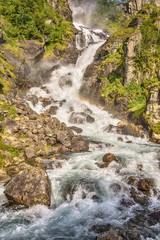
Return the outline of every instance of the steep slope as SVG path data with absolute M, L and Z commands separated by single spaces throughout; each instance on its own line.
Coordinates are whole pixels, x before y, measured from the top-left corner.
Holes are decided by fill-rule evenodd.
M 87 69 L 84 75 L 83 85 L 80 91 L 81 96 L 90 100 L 98 105 L 100 104 L 112 113 L 122 119 L 126 119 L 130 121 L 133 121 L 148 128 L 151 139 L 160 142 L 160 114 L 159 95 L 160 73 L 159 69 L 160 63 L 160 37 L 159 33 L 160 25 L 160 8 L 154 5 L 147 5 L 129 22 L 127 27 L 122 29 L 110 36 L 104 45 L 97 51 L 94 62 Z
M 22 89 L 28 88 L 34 85 L 38 85 L 43 81 L 47 80 L 48 75 L 53 68 L 58 65 L 58 60 L 61 59 L 61 63 L 66 61 L 71 62 L 75 62 L 77 58 L 77 53 L 75 43 L 75 35 L 76 31 L 72 24 L 72 16 L 71 11 L 69 8 L 68 1 L 56 0 L 58 1 L 47 1 L 45 0 L 41 1 L 37 0 L 23 1 L 7 1 L 1 0 L 0 11 L 1 16 L 0 21 L 0 70 L 1 74 L 0 78 L 1 88 L 1 92 L 6 93 L 15 85 Z M 64 61 L 64 55 L 66 56 Z

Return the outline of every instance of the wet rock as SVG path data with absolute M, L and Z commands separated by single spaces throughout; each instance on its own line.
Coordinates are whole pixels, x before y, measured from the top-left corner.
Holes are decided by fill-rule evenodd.
M 110 132 L 115 133 L 117 131 L 117 127 L 111 124 L 110 124 L 103 130 L 106 132 Z
M 51 99 L 47 98 L 45 98 L 41 101 L 43 102 L 43 107 L 45 107 L 51 104 L 52 103 Z
M 122 230 L 118 228 L 112 226 L 108 231 L 101 233 L 100 232 L 96 238 L 98 240 L 125 240 L 127 239 L 126 236 L 125 232 Z
M 75 126 L 71 126 L 70 129 L 71 129 L 77 133 L 82 133 L 83 130 L 82 129 Z
M 51 106 L 47 111 L 48 113 L 52 115 L 56 115 L 56 110 L 57 112 L 58 108 L 57 106 Z
M 35 157 L 36 157 L 37 153 L 35 149 L 36 149 L 35 146 L 31 146 L 26 148 L 25 149 L 25 153 L 27 158 L 29 159 Z
M 84 140 L 83 139 L 81 136 L 76 136 L 72 138 L 72 143 L 71 147 L 72 145 L 71 151 L 74 152 L 79 152 L 88 151 L 89 149 L 89 142 Z
M 95 119 L 89 115 L 87 115 L 86 118 L 86 122 L 91 123 L 95 122 Z
M 75 124 L 82 124 L 86 122 L 91 123 L 92 123 L 96 120 L 88 114 L 86 113 L 81 112 L 79 113 L 73 112 L 70 117 L 69 120 L 70 123 Z
M 117 194 L 121 191 L 122 188 L 120 184 L 116 183 L 112 183 L 110 186 L 110 190 L 114 193 L 118 193 Z
M 150 218 L 154 219 L 154 220 L 159 222 L 160 220 L 160 211 L 155 211 L 157 212 L 153 212 L 148 215 Z
M 41 86 L 41 89 L 47 93 L 48 95 L 50 93 L 47 87 L 45 86 Z
M 66 87 L 72 87 L 72 80 L 71 79 L 72 75 L 73 74 L 69 73 L 68 74 L 64 76 L 59 79 L 59 85 L 62 89 Z
M 7 197 L 9 200 L 18 204 L 24 205 L 28 207 L 38 204 L 40 204 L 50 206 L 50 204 L 51 186 L 50 181 L 47 175 L 43 170 L 31 167 L 30 169 L 21 171 L 11 179 L 11 181 L 7 184 L 4 192 Z
M 144 179 L 140 179 L 137 184 L 137 189 L 143 192 L 143 193 L 148 192 L 151 190 L 152 190 L 152 189 L 155 185 L 154 181 L 155 180 L 146 178 Z
M 128 208 L 134 205 L 135 204 L 133 200 L 130 198 L 125 196 L 124 195 L 120 201 L 120 205 L 124 207 Z
M 59 106 L 62 107 L 65 102 L 66 104 L 66 100 L 65 99 L 59 102 Z
M 30 95 L 28 96 L 27 96 L 26 100 L 31 102 L 33 105 L 34 107 L 38 102 L 38 98 L 34 95 Z
M 134 200 L 135 202 L 141 204 L 143 206 L 148 206 L 149 204 L 149 197 L 145 195 L 143 195 L 139 192 L 137 192 L 135 188 L 132 187 L 130 191 L 131 196 Z
M 122 137 L 118 137 L 117 139 L 118 141 L 123 142 L 123 138 Z
M 102 161 L 103 159 L 103 164 L 100 164 L 99 167 L 102 168 L 107 168 L 110 163 L 114 161 L 117 161 L 117 159 L 115 155 L 111 153 L 108 153 L 104 155 Z

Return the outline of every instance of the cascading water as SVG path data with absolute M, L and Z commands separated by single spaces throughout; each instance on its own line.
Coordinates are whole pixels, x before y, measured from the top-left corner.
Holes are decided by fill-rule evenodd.
M 158 160 L 155 159 L 156 152 L 159 148 L 157 144 L 150 143 L 145 139 L 131 137 L 121 135 L 122 141 L 118 140 L 119 135 L 115 133 L 107 132 L 107 127 L 111 124 L 115 127 L 119 120 L 114 118 L 106 112 L 86 102 L 81 101 L 78 95 L 78 91 L 81 85 L 83 74 L 86 68 L 93 60 L 94 55 L 97 49 L 102 45 L 104 41 L 100 36 L 98 31 L 95 32 L 79 24 L 74 25 L 83 32 L 83 41 L 77 36 L 77 47 L 80 51 L 80 55 L 75 65 L 64 66 L 54 71 L 50 80 L 45 86 L 47 92 L 39 88 L 32 88 L 29 93 L 37 96 L 48 97 L 52 100 L 51 105 L 44 108 L 40 102 L 35 106 L 29 103 L 32 108 L 39 113 L 43 112 L 52 105 L 57 106 L 57 117 L 68 125 L 82 127 L 82 134 L 90 140 L 90 151 L 85 153 L 76 154 L 72 154 L 67 161 L 59 159 L 62 163 L 62 168 L 57 168 L 47 171 L 52 183 L 52 205 L 50 209 L 43 206 L 36 206 L 29 209 L 22 209 L 17 211 L 2 209 L 0 213 L 0 240 L 43 240 L 60 240 L 64 239 L 85 240 L 95 239 L 96 235 L 93 229 L 93 225 L 99 225 L 110 224 L 117 227 L 123 228 L 131 218 L 135 218 L 139 212 L 149 213 L 160 207 L 160 201 L 154 193 L 148 205 L 144 207 L 137 203 L 130 206 L 126 206 L 122 204 L 123 200 L 130 202 L 132 201 L 130 197 L 130 187 L 125 179 L 129 176 L 154 178 L 157 194 L 160 188 L 160 172 L 158 168 Z M 140 239 L 160 239 L 160 235 L 158 231 L 160 224 L 155 224 L 147 231 L 147 227 L 139 227 Z M 111 152 L 115 154 L 120 161 L 111 163 L 106 169 L 99 168 L 96 164 L 101 162 L 102 157 L 106 152 Z M 6 202 L 2 186 L 0 186 L 0 202 L 1 206 Z

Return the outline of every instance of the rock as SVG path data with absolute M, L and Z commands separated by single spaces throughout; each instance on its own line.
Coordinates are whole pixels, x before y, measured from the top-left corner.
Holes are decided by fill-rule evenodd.
M 9 181 L 10 179 L 10 177 L 5 170 L 1 168 L 0 171 L 0 182 L 5 183 Z
M 135 202 L 141 204 L 143 206 L 148 206 L 149 204 L 149 197 L 144 195 L 143 195 L 135 190 L 136 189 L 132 187 L 130 191 L 131 196 Z
M 117 159 L 115 155 L 111 153 L 108 153 L 103 156 L 103 161 L 104 163 L 98 166 L 101 168 L 107 168 L 110 163 L 114 161 L 117 161 Z
M 71 147 L 71 138 L 67 131 L 58 131 L 56 135 L 57 135 L 57 142 L 59 142 L 65 146 L 66 147 Z
M 96 238 L 98 240 L 126 240 L 126 237 L 123 235 L 125 235 L 125 231 L 124 233 L 123 230 L 120 229 L 115 227 L 111 226 L 109 230 L 99 234 L 98 235 Z
M 117 139 L 118 141 L 123 142 L 123 138 L 122 137 L 118 137 Z
M 75 126 L 71 126 L 70 129 L 71 129 L 77 133 L 82 133 L 83 130 L 82 129 Z
M 52 129 L 47 126 L 46 126 L 44 130 L 45 135 L 49 137 L 53 137 L 55 134 Z
M 153 212 L 148 215 L 150 217 L 155 220 L 159 222 L 160 220 L 160 211 L 156 211 L 158 212 Z
M 88 114 L 83 112 L 78 112 L 80 113 L 73 112 L 70 117 L 69 120 L 70 123 L 75 124 L 83 124 L 87 122 L 90 123 L 92 123 L 96 120 Z
M 47 98 L 44 98 L 42 102 L 43 102 L 43 107 L 45 107 L 51 104 L 52 103 L 51 99 Z
M 25 153 L 27 158 L 29 159 L 35 157 L 36 157 L 37 153 L 35 149 L 36 149 L 35 146 L 31 146 L 26 148 L 25 149 Z
M 27 96 L 26 100 L 31 102 L 33 105 L 34 107 L 38 102 L 38 98 L 34 95 L 30 95 L 28 96 Z
M 102 131 L 109 132 L 116 133 L 117 127 L 111 124 L 110 124 Z
M 71 73 L 66 74 L 68 75 L 62 76 L 59 80 L 59 85 L 62 89 L 66 87 L 72 87 L 72 82 L 71 77 L 72 77 Z
M 95 119 L 89 115 L 87 115 L 86 118 L 86 122 L 91 123 L 95 122 Z
M 52 115 L 55 115 L 57 110 L 58 110 L 58 107 L 56 106 L 51 106 L 48 110 L 47 108 L 47 112 Z
M 47 144 L 51 145 L 52 146 L 56 144 L 57 143 L 56 138 L 50 137 L 46 139 Z
M 39 204 L 50 206 L 51 200 L 50 198 L 51 194 L 51 186 L 50 181 L 47 175 L 43 170 L 32 167 L 30 169 L 21 171 L 11 179 L 11 181 L 7 184 L 4 192 L 8 199 L 9 200 L 17 204 L 25 205 L 25 206 L 29 207 L 34 205 Z
M 152 189 L 155 185 L 154 181 L 155 180 L 146 178 L 144 179 L 140 179 L 137 184 L 137 189 L 143 192 L 143 193 L 147 191 L 147 192 L 151 190 L 152 190 Z
M 11 133 L 11 134 L 14 133 L 18 132 L 18 126 L 16 122 L 12 119 L 8 117 L 6 117 L 5 119 L 5 123 L 6 127 L 5 125 L 5 131 Z
M 76 136 L 72 138 L 72 142 L 71 149 L 72 152 L 79 152 L 88 151 L 89 149 L 89 143 L 87 141 L 83 140 L 83 138 L 79 136 Z

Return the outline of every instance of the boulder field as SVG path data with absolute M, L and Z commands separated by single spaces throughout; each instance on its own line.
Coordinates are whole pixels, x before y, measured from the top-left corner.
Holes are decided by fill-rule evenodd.
M 88 151 L 89 147 L 89 143 L 83 139 L 83 137 L 79 135 L 74 135 L 72 129 L 67 127 L 65 123 L 61 123 L 56 117 L 51 118 L 50 113 L 38 114 L 30 109 L 29 105 L 22 98 L 7 98 L 1 95 L 0 106 L 0 174 L 0 181 L 6 184 L 5 194 L 11 202 L 15 202 L 27 206 L 31 206 L 36 204 L 40 204 L 50 205 L 50 199 L 51 191 L 50 182 L 45 171 L 54 167 L 53 165 L 61 167 L 60 165 L 57 165 L 56 159 L 63 159 L 62 154 L 77 152 Z

